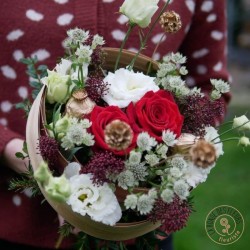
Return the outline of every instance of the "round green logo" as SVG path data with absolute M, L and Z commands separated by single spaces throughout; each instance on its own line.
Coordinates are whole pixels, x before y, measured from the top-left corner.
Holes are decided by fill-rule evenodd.
M 235 208 L 231 206 L 226 205 L 222 205 L 215 208 L 210 211 L 206 218 L 205 224 L 205 228 L 208 235 L 211 240 L 217 243 L 222 245 L 226 245 L 231 244 L 235 242 L 240 238 L 243 233 L 244 229 L 244 220 L 242 214 Z

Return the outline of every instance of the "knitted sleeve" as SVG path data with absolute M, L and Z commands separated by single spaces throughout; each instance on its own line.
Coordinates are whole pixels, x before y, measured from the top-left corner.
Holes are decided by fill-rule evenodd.
M 209 79 L 223 79 L 228 82 L 229 75 L 228 75 L 226 59 L 227 55 L 227 34 L 226 30 L 227 26 L 226 19 L 226 1 L 222 0 L 218 1 L 214 0 L 209 1 L 201 0 L 196 0 L 195 13 L 191 25 L 181 48 L 181 52 L 188 58 L 187 65 L 188 70 L 191 77 L 187 77 L 187 84 L 190 86 L 194 86 L 201 87 L 204 92 L 208 92 L 212 87 Z M 223 96 L 226 105 L 230 99 L 230 94 L 226 94 Z

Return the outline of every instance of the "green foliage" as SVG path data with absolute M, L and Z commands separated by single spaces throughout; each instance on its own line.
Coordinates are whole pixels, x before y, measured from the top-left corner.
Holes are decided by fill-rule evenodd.
M 15 108 L 17 109 L 21 109 L 24 110 L 25 114 L 25 118 L 26 116 L 27 118 L 31 108 L 31 103 L 29 99 L 25 99 L 25 100 L 19 103 L 15 104 Z
M 59 227 L 59 229 L 58 233 L 64 238 L 64 237 L 68 237 L 70 235 L 74 228 L 72 225 L 65 221 L 63 225 Z

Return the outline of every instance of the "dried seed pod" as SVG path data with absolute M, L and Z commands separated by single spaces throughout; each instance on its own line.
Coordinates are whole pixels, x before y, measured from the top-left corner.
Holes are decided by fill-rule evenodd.
M 66 113 L 70 116 L 81 118 L 85 115 L 90 114 L 96 104 L 89 98 L 87 93 L 84 89 L 80 89 L 78 90 L 77 90 L 72 93 L 72 97 L 69 100 L 66 105 Z
M 173 11 L 167 11 L 169 12 L 164 12 L 161 16 L 159 22 L 161 26 L 165 31 L 165 32 L 170 33 L 175 33 L 181 29 L 182 25 L 182 24 L 181 20 L 180 15 Z
M 195 165 L 204 169 L 212 165 L 216 160 L 216 150 L 213 144 L 212 144 L 208 142 L 203 139 L 201 139 L 191 147 L 189 152 L 191 160 Z
M 113 121 L 107 125 L 104 131 L 104 137 L 105 141 L 107 144 L 111 149 L 119 150 L 124 150 L 128 148 L 132 141 L 133 137 L 133 132 L 129 124 L 126 123 L 120 120 L 115 120 Z

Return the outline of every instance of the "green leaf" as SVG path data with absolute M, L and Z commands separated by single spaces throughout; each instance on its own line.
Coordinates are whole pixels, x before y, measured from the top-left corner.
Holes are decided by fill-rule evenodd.
M 70 153 L 68 157 L 67 158 L 68 161 L 71 161 L 76 152 L 83 148 L 84 147 L 77 147 L 73 148 L 71 151 L 70 149 Z
M 28 152 L 27 143 L 28 142 L 24 141 L 22 150 L 24 150 L 22 151 L 28 155 Z
M 30 81 L 29 83 L 31 87 L 36 88 L 41 88 L 42 84 L 40 82 L 36 81 Z
M 37 69 L 40 71 L 47 71 L 47 66 L 45 65 L 40 65 L 40 67 L 39 65 Z
M 18 158 L 23 159 L 26 157 L 22 154 L 24 153 L 18 152 L 14 155 Z
M 21 58 L 19 61 L 24 64 L 28 65 L 32 63 L 32 62 L 31 58 Z

